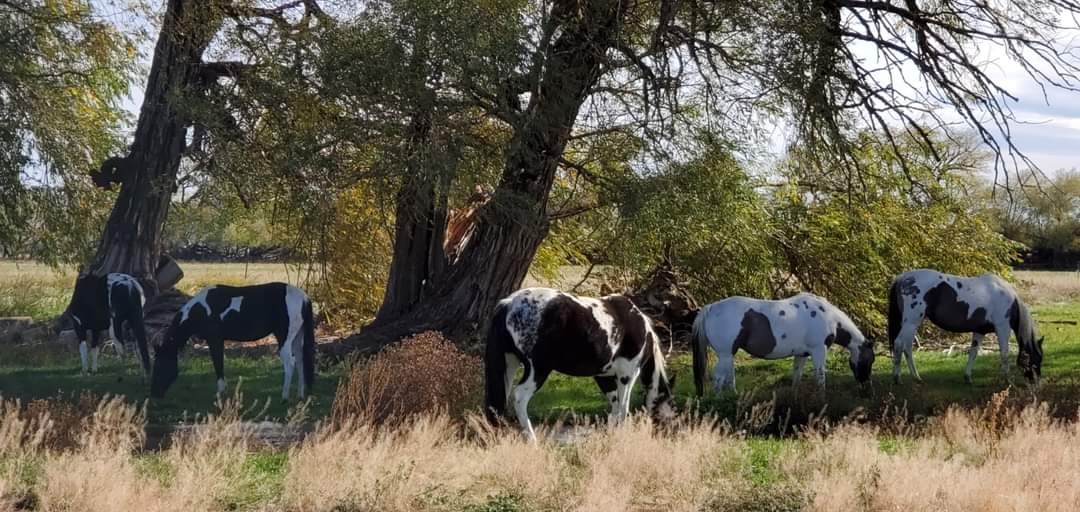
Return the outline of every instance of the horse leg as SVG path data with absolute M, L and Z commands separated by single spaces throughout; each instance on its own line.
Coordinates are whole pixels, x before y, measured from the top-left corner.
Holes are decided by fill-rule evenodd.
M 504 379 L 505 385 L 504 389 L 506 394 L 504 404 L 510 405 L 512 393 L 514 386 L 514 379 L 521 365 L 521 362 L 516 355 L 507 352 L 504 356 L 506 364 L 506 369 Z
M 294 341 L 299 341 L 301 322 L 295 321 L 290 321 L 287 332 L 283 338 L 277 338 L 285 341 L 281 345 L 279 353 L 284 369 L 284 379 L 282 391 L 282 401 L 287 401 L 289 397 L 292 377 L 297 367 L 297 356 L 299 345 Z M 301 397 L 303 392 L 303 386 L 301 383 Z M 303 380 L 302 374 L 300 379 Z
M 973 333 L 971 345 L 969 349 L 968 360 L 964 373 L 965 383 L 972 384 L 972 373 L 980 347 L 982 341 L 984 336 L 979 333 Z
M 999 345 L 1001 361 L 1001 373 L 1003 378 L 1007 380 L 1009 379 L 1009 340 L 1011 332 L 1011 328 L 1006 322 L 1004 326 L 995 326 Z
M 618 404 L 616 377 L 612 376 L 596 376 L 594 379 L 601 390 L 604 394 L 609 405 L 610 409 L 608 420 L 609 425 L 613 425 L 616 421 L 616 417 Z
M 226 389 L 223 360 L 224 356 L 224 340 L 219 336 L 213 336 L 206 339 L 217 379 L 217 395 L 221 395 Z
M 803 372 L 803 368 L 806 361 L 806 356 L 796 356 L 794 359 L 792 379 L 792 387 L 798 387 Z
M 550 372 L 537 370 L 533 365 L 527 365 L 526 370 L 526 375 L 521 384 L 515 387 L 513 392 L 515 411 L 519 422 L 528 441 L 532 442 L 536 442 L 536 436 L 527 412 L 528 403 L 535 392 L 540 388 Z
M 905 323 L 897 337 L 893 342 L 893 375 L 894 383 L 900 384 L 900 371 L 901 360 L 913 342 L 914 336 L 917 329 L 917 324 Z M 909 358 L 909 368 L 914 378 L 919 379 L 914 369 L 914 362 Z
M 98 372 L 98 357 L 100 350 L 100 341 L 101 333 L 96 330 L 91 330 L 91 337 L 90 349 L 91 357 L 91 372 L 95 374 Z
M 629 408 L 631 391 L 640 373 L 640 367 L 635 366 L 622 372 L 617 372 L 617 389 L 616 391 L 619 410 L 617 415 L 620 422 L 624 419 L 629 416 Z
M 143 373 L 144 379 L 148 379 L 151 371 L 151 366 L 150 357 L 145 327 L 140 316 L 135 320 L 129 322 L 134 333 L 135 339 L 135 348 Z
M 124 358 L 124 342 L 122 337 L 123 327 L 122 320 L 116 316 L 112 316 L 110 320 L 109 333 L 110 337 L 113 341 L 113 343 L 116 353 L 119 358 Z
M 905 347 L 905 351 L 904 352 L 909 370 L 909 372 L 912 376 L 915 381 L 919 383 L 923 382 L 920 375 L 917 370 L 914 363 L 913 354 L 913 343 L 909 342 Z
M 720 355 L 714 371 L 714 386 L 718 393 L 726 387 L 730 387 L 731 391 L 735 392 L 734 355 Z
M 81 328 L 76 328 L 76 334 L 79 340 L 79 349 L 81 364 L 81 372 L 84 376 L 88 371 L 88 355 L 87 334 L 86 330 Z
M 815 373 L 815 378 L 818 386 L 823 388 L 825 386 L 826 376 L 827 348 L 823 345 L 811 353 L 811 358 Z

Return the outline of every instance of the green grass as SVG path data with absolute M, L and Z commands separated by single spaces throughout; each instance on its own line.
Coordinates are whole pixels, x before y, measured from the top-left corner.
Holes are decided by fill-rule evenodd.
M 972 386 L 964 383 L 962 373 L 966 360 L 966 343 L 960 343 L 950 356 L 938 351 L 918 351 L 915 358 L 925 383 L 916 385 L 903 369 L 904 382 L 898 387 L 891 382 L 891 359 L 880 346 L 871 390 L 857 389 L 848 369 L 844 352 L 838 349 L 830 351 L 828 385 L 823 395 L 809 381 L 795 398 L 816 412 L 824 404 L 830 417 L 842 416 L 861 408 L 871 415 L 879 413 L 882 404 L 905 405 L 912 416 L 937 414 L 950 404 L 979 405 L 1006 385 L 998 375 L 999 355 L 986 352 L 978 358 Z M 0 394 L 25 400 L 61 395 L 72 396 L 83 390 L 123 395 L 137 404 L 148 400 L 146 388 L 133 360 L 118 361 L 110 354 L 103 356 L 99 375 L 80 376 L 78 357 L 72 347 L 0 347 Z M 1061 414 L 1072 414 L 1080 397 L 1080 383 L 1073 370 L 1080 367 L 1080 327 L 1052 321 L 1080 319 L 1079 280 L 1073 273 L 1029 272 L 1020 275 L 1025 292 L 1043 302 L 1032 309 L 1046 338 L 1043 387 L 1038 395 L 1058 405 Z M 0 261 L 0 316 L 31 316 L 41 321 L 59 314 L 69 297 L 75 274 L 32 263 Z M 149 401 L 148 414 L 152 423 L 172 422 L 214 411 L 215 377 L 206 352 L 188 352 L 182 363 L 181 376 L 164 400 Z M 709 395 L 696 406 L 725 418 L 735 419 L 745 403 L 769 398 L 773 392 L 790 397 L 790 360 L 771 361 L 755 360 L 740 354 L 735 365 L 739 392 L 753 394 L 747 398 L 733 394 Z M 280 419 L 286 417 L 291 404 L 280 403 L 281 367 L 276 357 L 238 357 L 226 355 L 226 375 L 231 387 L 239 386 L 254 416 Z M 575 415 L 605 417 L 608 407 L 592 379 L 574 378 L 553 374 L 529 405 L 532 416 L 545 421 Z M 182 263 L 187 276 L 182 283 L 188 292 L 214 282 L 240 283 L 298 279 L 295 270 L 279 264 L 222 264 Z M 341 367 L 321 368 L 309 414 L 317 419 L 328 413 Z M 677 394 L 684 405 L 694 396 L 689 356 L 680 353 L 669 360 L 669 374 L 677 375 Z M 1016 371 L 1014 383 L 1024 390 L 1023 380 Z M 641 402 L 640 388 L 633 399 L 636 406 Z M 1010 361 L 1015 366 L 1015 348 Z
M 948 355 L 941 351 L 916 351 L 915 360 L 924 383 L 918 385 L 910 377 L 904 364 L 901 385 L 895 385 L 891 379 L 892 360 L 884 353 L 887 348 L 879 346 L 871 389 L 862 389 L 857 386 L 847 366 L 847 352 L 837 348 L 830 351 L 826 391 L 823 396 L 806 377 L 796 399 L 805 399 L 806 407 L 814 406 L 812 413 L 825 404 L 828 417 L 844 417 L 860 408 L 871 416 L 881 413 L 883 404 L 906 407 L 911 417 L 936 415 L 950 405 L 980 406 L 994 393 L 1010 385 L 999 376 L 1000 358 L 997 352 L 982 352 L 976 360 L 972 385 L 964 383 L 963 372 L 967 359 L 967 343 L 961 343 Z M 1045 338 L 1043 380 L 1038 396 L 1056 406 L 1058 415 L 1073 415 L 1080 400 L 1080 326 L 1051 322 L 1080 320 L 1080 303 L 1034 306 L 1033 311 Z M 574 378 L 553 374 L 530 403 L 530 414 L 538 418 L 551 419 L 573 414 L 599 417 L 607 413 L 607 406 L 592 379 Z M 737 387 L 740 393 L 753 393 L 757 400 L 767 399 L 773 393 L 790 394 L 791 359 L 771 361 L 750 358 L 740 352 L 736 362 Z M 694 395 L 689 354 L 677 354 L 669 363 L 669 374 L 676 375 L 677 395 L 684 404 Z M 718 395 L 710 392 L 699 404 L 702 410 L 718 414 L 721 418 L 736 419 L 740 395 L 727 392 Z M 1014 393 L 1028 393 L 1029 389 L 1015 365 L 1016 347 L 1012 346 L 1009 356 Z M 641 404 L 641 391 L 637 390 L 633 404 Z M 984 340 L 984 347 L 996 344 L 996 339 Z
M 0 389 L 5 398 L 17 398 L 26 401 L 38 398 L 61 396 L 74 396 L 85 390 L 100 394 L 122 395 L 134 403 L 147 403 L 148 418 L 151 424 L 171 423 L 215 411 L 216 376 L 206 351 L 189 350 L 182 359 L 180 376 L 163 399 L 149 401 L 148 386 L 130 353 L 125 361 L 116 358 L 111 351 L 101 356 L 98 374 L 81 376 L 79 357 L 74 351 L 53 349 L 47 352 L 34 353 L 30 350 L 40 347 L 8 347 L 0 353 Z M 293 397 L 289 403 L 282 402 L 280 396 L 283 372 L 277 357 L 230 357 L 227 353 L 225 364 L 226 379 L 233 391 L 238 387 L 248 407 L 250 419 L 285 419 L 296 404 L 296 381 L 293 382 Z M 308 412 L 312 418 L 321 418 L 329 413 L 340 370 L 337 365 L 319 370 Z
M 882 404 L 905 405 L 911 417 L 936 415 L 952 404 L 977 406 L 1008 385 L 999 376 L 999 356 L 995 353 L 980 354 L 974 372 L 974 384 L 964 384 L 962 371 L 966 362 L 966 346 L 960 346 L 950 356 L 940 351 L 916 351 L 916 360 L 925 383 L 915 384 L 903 369 L 903 383 L 898 386 L 891 382 L 891 359 L 883 354 L 876 359 L 872 390 L 857 388 L 846 364 L 846 353 L 838 349 L 830 351 L 827 386 L 823 396 L 807 378 L 796 399 L 805 404 L 805 412 L 817 412 L 824 405 L 830 417 L 842 417 L 861 407 L 871 417 L 881 413 Z M 99 374 L 80 376 L 78 356 L 73 350 L 58 348 L 43 350 L 39 347 L 5 347 L 0 350 L 0 388 L 5 396 L 27 400 L 44 397 L 77 395 L 81 390 L 122 395 L 139 404 L 149 397 L 133 359 L 119 360 L 110 352 L 102 356 Z M 1035 306 L 1034 311 L 1046 338 L 1043 383 L 1038 395 L 1056 405 L 1060 414 L 1073 414 L 1080 399 L 1080 381 L 1075 370 L 1080 367 L 1080 327 L 1051 321 L 1080 319 L 1080 304 Z M 214 411 L 215 376 L 206 351 L 191 351 L 182 360 L 180 377 L 164 399 L 148 401 L 148 417 L 155 424 L 179 421 Z M 282 370 L 277 357 L 226 356 L 226 375 L 231 387 L 239 386 L 253 418 L 285 419 L 296 400 L 288 404 L 280 402 Z M 592 379 L 568 377 L 554 373 L 530 403 L 530 415 L 543 422 L 574 415 L 604 417 L 609 409 Z M 736 365 L 737 383 L 740 393 L 752 393 L 750 401 L 767 400 L 773 392 L 790 397 L 790 360 L 768 361 L 739 356 Z M 309 413 L 311 419 L 328 415 L 341 367 L 320 368 Z M 680 353 L 669 362 L 669 372 L 677 376 L 677 395 L 684 406 L 694 397 L 689 355 Z M 735 421 L 740 405 L 740 395 L 729 393 L 709 394 L 698 404 L 701 409 Z M 1026 393 L 1027 386 L 1014 370 L 1016 393 Z M 641 405 L 640 387 L 634 397 L 634 406 Z M 1014 350 L 1009 361 L 1015 367 Z

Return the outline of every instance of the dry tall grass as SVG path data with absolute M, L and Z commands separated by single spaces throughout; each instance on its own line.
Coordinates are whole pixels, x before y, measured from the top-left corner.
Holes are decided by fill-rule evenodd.
M 662 433 L 642 418 L 613 428 L 599 427 L 581 443 L 563 444 L 548 436 L 536 445 L 525 443 L 517 432 L 492 430 L 474 417 L 465 430 L 445 416 L 420 416 L 392 427 L 353 423 L 344 428 L 322 427 L 287 452 L 276 483 L 271 485 L 250 462 L 264 454 L 249 437 L 234 402 L 158 454 L 139 453 L 144 419 L 140 409 L 114 399 L 101 400 L 93 413 L 83 419 L 77 445 L 50 449 L 44 441 L 50 422 L 11 401 L 0 403 L 0 509 L 178 511 L 183 510 L 354 511 L 634 510 L 787 511 L 801 510 L 932 511 L 1076 510 L 1080 505 L 1080 425 L 1051 420 L 1045 405 L 1014 409 L 1003 394 L 979 411 L 952 410 L 927 425 L 888 431 L 853 423 L 804 434 L 798 442 L 753 441 L 694 420 Z M 760 459 L 762 443 L 780 446 L 771 458 Z
M 421 414 L 431 415 L 445 413 L 455 419 L 463 419 L 466 412 L 478 408 L 482 397 L 483 367 L 479 358 L 464 353 L 438 332 L 428 331 L 405 339 L 391 346 L 369 360 L 355 362 L 339 385 L 333 404 L 332 419 L 338 425 L 358 421 L 380 424 L 389 421 L 404 421 Z
M 805 450 L 791 456 L 783 463 L 784 471 L 805 482 L 815 491 L 814 510 L 1007 511 L 1072 511 L 1080 509 L 1080 424 L 1052 421 L 1046 405 L 1026 407 L 1018 412 L 1004 408 L 1004 397 L 999 395 L 985 409 L 969 412 L 952 409 L 945 414 L 922 436 L 902 440 L 892 453 L 882 448 L 882 438 L 875 429 L 850 425 L 841 427 L 827 436 L 808 436 Z
M 1074 271 L 1016 271 L 1015 276 L 1018 282 L 1020 290 L 1026 301 L 1032 303 L 1048 303 L 1069 302 L 1080 299 L 1080 272 Z

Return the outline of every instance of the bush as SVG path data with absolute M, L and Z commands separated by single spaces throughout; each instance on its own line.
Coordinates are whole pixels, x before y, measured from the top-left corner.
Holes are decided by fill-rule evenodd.
M 351 328 L 371 320 L 380 306 L 390 266 L 392 241 L 389 231 L 393 221 L 388 218 L 379 196 L 373 191 L 357 186 L 342 192 L 335 198 L 333 217 L 327 228 L 325 252 L 326 265 L 321 283 L 313 291 L 313 297 L 320 305 L 320 314 L 326 316 L 327 324 L 332 328 Z
M 428 331 L 405 339 L 367 361 L 354 363 L 339 385 L 332 409 L 332 419 L 337 426 L 355 422 L 380 424 L 401 422 L 423 414 L 447 413 L 453 419 L 461 420 L 468 411 L 478 408 L 482 397 L 483 375 L 482 363 L 479 358 L 465 354 L 438 332 Z

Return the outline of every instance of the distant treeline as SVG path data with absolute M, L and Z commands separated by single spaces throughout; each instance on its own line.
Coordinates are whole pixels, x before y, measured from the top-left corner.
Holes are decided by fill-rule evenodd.
M 1058 250 L 1043 248 L 1036 248 L 1024 253 L 1022 262 L 1014 266 L 1019 269 L 1030 270 L 1076 270 L 1080 271 L 1080 250 Z
M 213 246 L 205 244 L 194 244 L 185 246 L 173 247 L 168 249 L 168 253 L 176 260 L 205 262 L 281 262 L 294 260 L 294 255 L 290 249 L 279 246 L 260 246 L 254 247 L 232 246 Z

